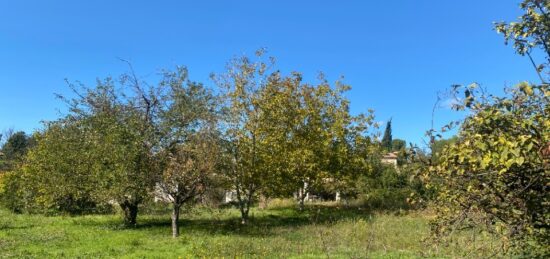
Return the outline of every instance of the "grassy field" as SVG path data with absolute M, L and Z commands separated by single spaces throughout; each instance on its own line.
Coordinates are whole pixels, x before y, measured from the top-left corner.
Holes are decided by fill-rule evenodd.
M 355 208 L 346 209 L 338 206 L 318 205 L 308 207 L 306 211 L 300 213 L 291 207 L 274 207 L 263 210 L 256 209 L 252 211 L 252 220 L 248 226 L 239 225 L 238 212 L 234 209 L 210 209 L 202 208 L 188 209 L 186 214 L 182 216 L 182 236 L 174 240 L 171 235 L 169 214 L 156 214 L 142 215 L 138 218 L 139 224 L 136 228 L 128 229 L 121 226 L 121 219 L 119 215 L 65 216 L 16 215 L 0 208 L 0 257 L 11 258 L 60 258 L 64 257 L 77 258 L 210 258 L 402 258 L 429 257 L 471 257 L 475 251 L 476 257 L 492 254 L 489 238 L 479 239 L 472 244 L 466 233 L 452 246 L 434 246 L 421 242 L 429 233 L 429 212 L 389 213 L 373 213 Z

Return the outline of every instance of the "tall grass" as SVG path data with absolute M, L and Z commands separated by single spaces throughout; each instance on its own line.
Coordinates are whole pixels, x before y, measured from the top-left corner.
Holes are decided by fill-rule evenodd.
M 171 238 L 169 214 L 155 214 L 140 216 L 138 227 L 130 229 L 122 227 L 120 218 L 116 215 L 99 215 L 70 217 L 56 216 L 48 217 L 37 215 L 16 215 L 0 209 L 0 258 L 64 258 L 102 258 L 106 257 L 137 258 L 223 258 L 379 258 L 452 257 L 486 256 L 491 255 L 490 238 L 478 237 L 476 244 L 469 244 L 468 234 L 462 234 L 455 244 L 444 246 L 428 245 L 422 241 L 429 233 L 429 212 L 412 212 L 403 214 L 371 212 L 356 208 L 344 208 L 335 203 L 330 206 L 323 204 L 311 205 L 303 212 L 297 211 L 291 203 L 285 201 L 273 202 L 269 208 L 264 210 L 254 209 L 251 214 L 251 223 L 245 227 L 239 223 L 237 209 L 188 208 L 182 218 L 182 236 L 176 239 Z

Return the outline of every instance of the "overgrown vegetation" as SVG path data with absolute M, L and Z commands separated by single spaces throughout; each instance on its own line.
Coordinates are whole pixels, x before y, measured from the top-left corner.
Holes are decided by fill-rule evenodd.
M 488 93 L 476 84 L 453 87 L 453 94 L 462 95 L 454 106 L 455 110 L 464 110 L 468 112 L 466 118 L 460 123 L 457 137 L 437 152 L 428 160 L 424 160 L 424 169 L 421 176 L 427 186 L 435 191 L 434 207 L 438 213 L 432 227 L 435 241 L 444 242 L 459 229 L 471 229 L 482 233 L 486 232 L 497 235 L 502 239 L 504 245 L 495 252 L 530 257 L 548 257 L 550 253 L 550 185 L 550 116 L 550 86 L 547 82 L 549 71 L 547 65 L 550 55 L 549 46 L 550 17 L 548 13 L 550 1 L 526 0 L 521 5 L 525 12 L 518 22 L 508 24 L 499 22 L 496 26 L 498 31 L 504 33 L 507 42 L 512 41 L 519 54 L 529 56 L 541 80 L 539 84 L 525 82 L 505 90 L 504 96 L 496 96 Z M 543 65 L 535 65 L 532 53 L 541 49 L 546 60 Z M 436 131 L 432 130 L 429 135 L 435 148 Z M 451 129 L 456 123 L 444 126 L 443 130 Z
M 306 206 L 303 212 L 297 211 L 292 200 L 278 200 L 264 210 L 251 209 L 249 225 L 243 226 L 240 222 L 240 212 L 236 209 L 195 208 L 182 211 L 184 217 L 180 222 L 184 229 L 178 239 L 170 238 L 170 224 L 169 207 L 165 207 L 164 214 L 142 215 L 136 228 L 123 228 L 117 216 L 110 216 L 44 217 L 40 215 L 15 215 L 0 209 L 0 248 L 3 257 L 11 258 L 34 257 L 60 258 L 91 257 L 153 258 L 180 257 L 212 258 L 217 257 L 262 258 L 329 258 L 462 257 L 486 257 L 492 254 L 499 241 L 489 236 L 479 236 L 476 243 L 468 243 L 469 232 L 460 233 L 454 243 L 448 245 L 426 246 L 421 239 L 429 234 L 429 219 L 433 216 L 428 212 L 416 212 L 405 214 L 380 213 L 326 204 Z

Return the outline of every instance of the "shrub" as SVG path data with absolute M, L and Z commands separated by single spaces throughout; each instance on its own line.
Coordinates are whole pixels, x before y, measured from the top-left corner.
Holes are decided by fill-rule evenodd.
M 291 208 L 296 206 L 296 202 L 295 199 L 291 199 L 275 198 L 276 199 L 271 199 L 268 201 L 267 208 L 271 209 L 286 208 Z
M 407 201 L 408 197 L 416 190 L 414 188 L 416 183 L 409 179 L 409 175 L 405 172 L 400 171 L 395 167 L 387 165 L 380 165 L 378 169 L 371 175 L 365 176 L 359 179 L 357 188 L 358 192 L 357 197 L 358 198 L 357 202 L 359 206 L 366 207 L 370 209 L 394 210 L 405 209 L 410 209 L 411 205 Z

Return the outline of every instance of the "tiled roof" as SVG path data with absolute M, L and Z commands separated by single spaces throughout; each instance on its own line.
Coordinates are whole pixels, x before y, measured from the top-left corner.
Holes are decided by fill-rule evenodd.
M 382 157 L 385 159 L 397 159 L 398 157 L 396 153 L 389 153 L 385 155 Z

